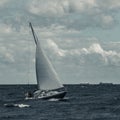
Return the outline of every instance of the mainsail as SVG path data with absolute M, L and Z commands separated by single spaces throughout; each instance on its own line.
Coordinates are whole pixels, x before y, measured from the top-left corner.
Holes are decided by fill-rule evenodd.
M 52 90 L 60 88 L 64 87 L 63 86 L 60 82 L 56 72 L 55 71 L 52 65 L 42 49 L 41 48 L 39 41 L 34 31 L 31 22 L 30 25 L 33 35 L 36 45 L 36 75 L 38 87 L 38 89 L 43 90 Z

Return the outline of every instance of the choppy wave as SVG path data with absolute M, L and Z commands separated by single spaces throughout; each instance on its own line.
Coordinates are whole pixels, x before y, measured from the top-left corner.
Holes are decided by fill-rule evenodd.
M 26 86 L 6 86 L 4 90 L 2 85 L 2 91 L 0 88 L 0 120 L 51 120 L 100 120 L 120 120 L 120 85 L 109 84 L 105 84 L 93 85 L 88 84 L 86 85 L 66 85 L 66 86 L 68 93 L 67 93 L 65 98 L 61 100 L 57 99 L 44 100 L 36 99 L 32 100 L 34 99 L 25 100 L 24 95 L 25 92 L 28 91 Z M 31 90 L 35 90 L 35 86 L 30 86 Z M 15 93 L 13 94 L 7 94 L 9 93 Z M 21 90 L 18 89 L 23 89 Z
M 61 99 L 53 98 L 49 99 L 48 101 L 53 101 L 51 102 L 57 101 L 61 101 L 66 102 L 70 100 L 68 99 L 70 98 L 66 97 Z
M 12 104 L 8 103 L 10 104 L 4 104 L 5 107 L 17 107 L 21 108 L 30 107 L 30 105 L 26 104 L 16 104 L 10 103 Z

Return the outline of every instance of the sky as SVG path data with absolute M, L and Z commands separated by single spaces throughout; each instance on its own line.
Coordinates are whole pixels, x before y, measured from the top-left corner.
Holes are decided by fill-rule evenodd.
M 60 79 L 63 84 L 74 84 L 87 83 L 96 84 L 102 82 L 120 84 L 120 4 L 119 0 L 18 0 L 1 0 L 0 3 L 0 84 L 29 84 L 27 83 L 36 84 L 35 63 L 35 46 L 34 42 L 28 23 L 32 22 L 37 35 L 41 43 L 42 48 L 45 52 L 55 69 Z

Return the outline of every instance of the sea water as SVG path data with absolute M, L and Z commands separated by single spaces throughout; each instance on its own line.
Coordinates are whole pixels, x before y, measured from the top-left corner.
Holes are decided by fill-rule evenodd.
M 78 85 L 65 85 L 65 88 L 66 86 L 68 92 L 64 100 L 60 101 L 55 99 L 47 100 L 35 100 L 33 99 L 29 100 L 25 100 L 24 94 L 28 91 L 28 90 L 33 92 L 36 88 L 36 85 L 29 85 L 31 86 L 25 85 L 0 85 L 0 120 L 120 120 L 120 85 L 106 84 L 93 85 L 85 84 L 87 85 L 82 84 Z

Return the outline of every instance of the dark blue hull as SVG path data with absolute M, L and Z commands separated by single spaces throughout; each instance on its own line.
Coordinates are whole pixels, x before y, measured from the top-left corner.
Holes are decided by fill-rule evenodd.
M 40 99 L 43 99 L 45 100 L 54 98 L 57 99 L 61 99 L 65 97 L 63 96 L 65 96 L 67 92 L 65 91 L 63 92 L 62 92 L 49 96 L 45 96 Z

